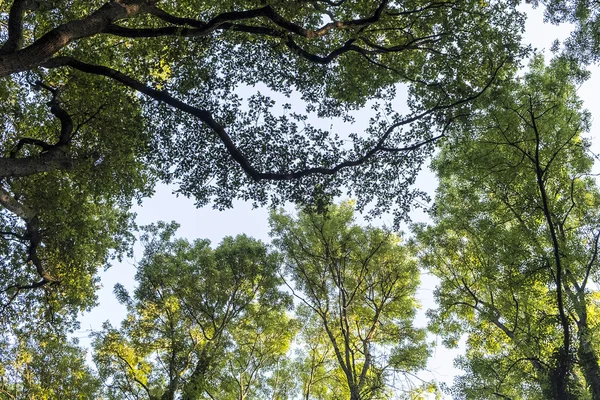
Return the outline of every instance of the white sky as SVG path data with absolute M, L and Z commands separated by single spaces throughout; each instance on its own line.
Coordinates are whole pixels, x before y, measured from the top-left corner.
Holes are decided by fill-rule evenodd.
M 224 236 L 233 236 L 243 233 L 268 243 L 268 211 L 264 209 L 252 209 L 250 204 L 237 202 L 233 209 L 220 212 L 209 207 L 196 209 L 192 200 L 172 195 L 170 187 L 159 185 L 153 198 L 144 201 L 142 206 L 133 207 L 138 216 L 137 221 L 138 225 L 144 225 L 162 220 L 167 221 L 176 220 L 181 226 L 176 236 L 192 240 L 198 238 L 208 238 L 216 246 Z M 102 289 L 98 292 L 100 305 L 80 318 L 81 328 L 74 336 L 79 338 L 82 345 L 89 346 L 88 333 L 92 330 L 100 330 L 102 322 L 109 320 L 116 327 L 125 316 L 125 308 L 116 301 L 112 292 L 115 283 L 121 283 L 129 290 L 133 290 L 135 269 L 133 260 L 127 260 L 116 265 L 101 274 Z M 570 27 L 566 26 L 559 27 L 543 24 L 542 9 L 532 10 L 528 7 L 524 7 L 529 13 L 525 41 L 530 43 L 539 50 L 545 50 L 547 61 L 551 56 L 548 50 L 555 39 L 563 39 L 570 33 Z M 423 378 L 451 384 L 454 376 L 461 372 L 453 368 L 453 358 L 460 353 L 462 349 L 450 350 L 443 348 L 440 343 L 435 349 L 428 365 L 429 372 L 420 374 Z M 592 68 L 592 78 L 581 87 L 579 93 L 585 104 L 595 117 L 600 115 L 598 96 L 593 91 L 600 87 L 600 68 Z M 424 310 L 435 307 L 432 297 L 432 292 L 435 286 L 435 280 L 424 276 L 418 294 Z M 416 186 L 433 194 L 437 181 L 427 169 L 419 177 Z M 600 141 L 592 130 L 591 135 L 595 153 L 600 153 Z M 425 221 L 426 217 L 419 211 L 411 215 L 415 221 Z M 135 257 L 139 260 L 142 254 L 140 245 L 136 245 Z M 422 312 L 416 322 L 420 325 L 424 325 L 426 320 Z M 391 218 L 386 221 L 375 221 L 376 224 L 390 224 Z

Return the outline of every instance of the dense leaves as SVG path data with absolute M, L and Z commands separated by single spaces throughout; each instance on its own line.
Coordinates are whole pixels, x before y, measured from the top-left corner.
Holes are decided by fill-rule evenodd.
M 149 227 L 145 238 L 145 256 L 138 266 L 137 287 L 132 296 L 120 285 L 115 286 L 115 294 L 127 307 L 129 313 L 118 330 L 106 322 L 103 330 L 95 334 L 94 357 L 108 398 L 155 399 L 292 399 L 300 395 L 305 399 L 385 399 L 412 392 L 413 387 L 390 387 L 393 378 L 405 373 L 415 373 L 424 367 L 429 353 L 423 330 L 412 326 L 416 305 L 414 293 L 418 284 L 418 271 L 408 249 L 399 245 L 397 236 L 380 229 L 359 227 L 353 223 L 353 206 L 329 206 L 326 216 L 301 213 L 298 220 L 283 214 L 272 215 L 273 232 L 283 254 L 268 251 L 263 244 L 247 237 L 227 238 L 213 250 L 207 241 L 190 242 L 172 237 L 176 225 L 163 223 Z M 286 259 L 288 288 L 284 291 L 281 260 Z M 292 313 L 292 294 L 300 300 Z
M 0 2 L 0 77 L 1 115 L 3 152 L 0 156 L 0 192 L 3 272 L 0 277 L 1 319 L 41 302 L 45 295 L 70 312 L 93 305 L 95 269 L 106 264 L 108 254 L 125 251 L 132 226 L 127 213 L 133 199 L 148 195 L 156 179 L 177 183 L 180 192 L 195 197 L 199 205 L 212 203 L 219 208 L 230 207 L 236 197 L 261 204 L 311 200 L 319 196 L 340 194 L 343 186 L 357 198 L 360 209 L 374 201 L 374 214 L 391 208 L 399 218 L 405 216 L 413 200 L 421 194 L 410 187 L 419 168 L 450 121 L 468 111 L 471 102 L 518 61 L 522 18 L 513 5 L 498 1 L 458 0 L 454 2 L 373 0 L 357 2 L 224 1 L 213 4 L 195 0 L 177 1 L 164 0 L 56 1 L 13 0 Z M 347 126 L 323 129 L 337 121 L 353 122 L 355 111 L 367 104 L 376 110 L 366 128 Z M 400 83 L 408 86 L 408 107 L 401 113 L 393 102 Z M 41 288 L 36 301 L 23 292 Z
M 412 187 L 417 173 L 440 139 L 449 138 L 436 166 L 444 184 L 457 183 L 439 190 L 438 226 L 424 236 L 472 270 L 473 277 L 459 281 L 474 304 L 440 311 L 435 323 L 451 341 L 460 335 L 457 320 L 492 324 L 489 334 L 475 336 L 463 364 L 479 378 L 465 382 L 461 393 L 490 393 L 478 387 L 495 381 L 499 367 L 508 379 L 493 390 L 513 390 L 514 395 L 577 396 L 586 391 L 600 397 L 595 341 L 595 298 L 588 286 L 596 280 L 597 192 L 588 174 L 591 163 L 579 134 L 589 125 L 589 116 L 581 112 L 571 83 L 587 74 L 560 62 L 549 72 L 541 72 L 540 60 L 522 83 L 510 78 L 525 52 L 519 42 L 524 20 L 513 1 L 454 0 L 272 1 L 129 0 L 57 1 L 15 0 L 0 2 L 0 294 L 0 343 L 7 349 L 0 367 L 10 378 L 2 388 L 7 396 L 72 397 L 56 380 L 95 391 L 95 382 L 64 335 L 76 327 L 76 314 L 95 305 L 96 271 L 130 250 L 135 224 L 129 210 L 133 202 L 151 194 L 155 182 L 175 183 L 178 192 L 194 198 L 199 206 L 231 207 L 236 198 L 271 206 L 290 201 L 314 205 L 320 213 L 273 217 L 274 232 L 286 257 L 288 276 L 303 305 L 296 314 L 312 333 L 299 335 L 308 353 L 293 361 L 283 356 L 298 327 L 285 311 L 290 299 L 278 288 L 277 257 L 249 238 L 227 239 L 214 251 L 207 242 L 171 240 L 172 226 L 151 227 L 135 294 L 116 291 L 131 315 L 119 330 L 107 325 L 97 339 L 100 376 L 111 382 L 106 395 L 157 398 L 294 396 L 297 388 L 291 372 L 296 370 L 303 395 L 326 399 L 345 394 L 355 399 L 389 396 L 385 383 L 389 375 L 420 369 L 427 355 L 423 331 L 411 327 L 417 271 L 409 252 L 387 231 L 354 227 L 348 206 L 328 208 L 325 203 L 344 192 L 357 200 L 357 208 L 375 216 L 391 210 L 397 225 L 422 193 Z M 547 16 L 552 22 L 573 21 L 577 28 L 567 43 L 567 54 L 579 62 L 596 62 L 598 50 L 597 6 L 589 1 L 547 1 Z M 35 346 L 64 361 L 56 376 L 24 362 Z M 311 246 L 325 238 L 325 265 L 300 257 L 302 245 L 287 234 L 300 230 Z M 468 223 L 471 235 L 495 238 L 480 257 L 460 225 Z M 471 285 L 484 285 L 486 281 L 499 283 L 489 300 Z M 43 380 L 58 391 L 32 394 Z M 358 109 L 372 109 L 368 121 L 355 121 Z M 478 207 L 451 207 L 467 198 Z M 321 237 L 307 234 L 309 227 L 321 226 Z M 522 318 L 530 322 L 526 334 L 519 331 Z M 342 324 L 325 326 L 332 315 Z M 328 309 L 337 295 L 338 310 Z M 378 319 L 385 308 L 391 319 Z
M 266 375 L 276 369 L 279 361 L 285 354 L 295 331 L 294 322 L 286 316 L 286 310 L 291 304 L 290 297 L 277 289 L 280 281 L 277 275 L 277 255 L 268 254 L 263 244 L 247 237 L 227 238 L 214 250 L 210 248 L 208 240 L 200 240 L 190 243 L 182 239 L 172 240 L 175 225 L 160 224 L 149 228 L 145 241 L 145 256 L 139 265 L 136 277 L 139 285 L 131 298 L 121 285 L 115 288 L 116 296 L 128 307 L 128 315 L 119 330 L 106 323 L 103 331 L 96 334 L 94 357 L 101 377 L 107 384 L 107 397 L 112 398 L 151 399 L 256 398 L 262 389 Z
M 85 362 L 83 351 L 77 347 L 76 343 L 69 342 L 65 337 L 60 335 L 35 332 L 28 332 L 29 335 L 22 335 L 27 339 L 21 339 L 17 342 L 0 341 L 0 399 L 12 400 L 21 399 L 76 399 L 95 400 L 100 393 L 101 382 L 93 373 L 90 368 Z
M 423 263 L 442 281 L 436 292 L 439 309 L 432 313 L 433 328 L 452 345 L 462 334 L 467 334 L 467 351 L 457 364 L 468 372 L 457 379 L 454 394 L 460 398 L 485 399 L 498 397 L 532 399 L 600 398 L 599 383 L 597 328 L 597 292 L 594 285 L 598 272 L 598 232 L 600 193 L 590 172 L 592 164 L 589 143 L 583 135 L 589 128 L 589 113 L 583 111 L 572 82 L 575 69 L 568 61 L 556 60 L 547 68 L 541 58 L 536 58 L 524 78 L 505 83 L 504 88 L 489 95 L 495 100 L 463 126 L 454 140 L 448 140 L 433 166 L 441 177 L 433 217 L 435 225 L 429 228 L 418 228 L 418 235 L 423 245 Z

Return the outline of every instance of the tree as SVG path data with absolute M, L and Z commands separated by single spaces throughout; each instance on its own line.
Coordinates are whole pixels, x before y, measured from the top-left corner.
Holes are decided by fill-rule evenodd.
M 212 202 L 217 208 L 230 207 L 235 197 L 259 203 L 310 200 L 315 195 L 339 193 L 343 184 L 356 196 L 361 207 L 375 199 L 376 209 L 394 208 L 402 216 L 417 193 L 409 189 L 423 160 L 451 121 L 469 110 L 469 102 L 481 94 L 521 56 L 518 42 L 523 20 L 511 4 L 475 0 L 394 2 L 387 0 L 353 2 L 311 1 L 224 1 L 213 4 L 195 0 L 128 0 L 58 1 L 17 0 L 0 2 L 0 18 L 4 28 L 0 34 L 0 85 L 3 152 L 0 156 L 0 193 L 3 271 L 0 277 L 0 297 L 3 320 L 8 321 L 28 307 L 53 307 L 66 315 L 93 305 L 95 270 L 108 261 L 108 254 L 121 253 L 130 241 L 131 217 L 127 212 L 133 200 L 149 194 L 156 179 L 178 184 L 179 192 L 196 198 L 199 206 Z M 377 110 L 365 134 L 338 135 L 307 123 L 317 117 L 333 117 L 352 121 L 354 111 L 370 101 Z M 243 100 L 240 90 L 257 85 L 263 91 L 289 96 L 294 92 L 306 103 L 306 110 L 274 109 L 273 99 L 259 92 Z M 393 113 L 392 102 L 398 84 L 409 85 L 408 114 Z
M 291 343 L 297 332 L 297 321 L 290 319 L 282 309 L 266 313 L 264 309 L 250 310 L 250 319 L 229 329 L 231 340 L 234 344 L 225 355 L 226 361 L 219 377 L 219 386 L 214 390 L 207 390 L 212 398 L 237 400 L 267 398 L 275 399 L 280 398 L 286 399 L 293 398 L 295 387 L 293 378 L 290 382 L 282 382 L 281 379 L 290 378 L 289 370 L 290 366 L 286 357 Z
M 92 400 L 97 399 L 100 392 L 101 383 L 85 363 L 84 352 L 75 344 L 60 335 L 35 332 L 30 332 L 28 338 L 13 342 L 0 341 L 0 399 L 6 400 L 27 399 L 81 399 Z
M 118 330 L 106 323 L 102 332 L 96 333 L 94 358 L 100 374 L 106 385 L 109 398 L 161 400 L 214 398 L 235 399 L 253 398 L 268 373 L 275 370 L 278 362 L 286 353 L 295 331 L 295 323 L 286 316 L 286 311 L 291 305 L 290 297 L 279 290 L 280 280 L 277 275 L 278 255 L 269 253 L 261 242 L 243 236 L 225 238 L 215 250 L 211 249 L 207 240 L 200 240 L 190 243 L 181 239 L 171 240 L 177 224 L 160 224 L 149 227 L 145 237 L 145 255 L 138 267 L 136 278 L 139 284 L 132 297 L 120 286 L 115 287 L 116 296 L 128 307 L 128 315 Z
M 424 330 L 413 327 L 412 322 L 417 304 L 414 295 L 419 282 L 419 271 L 409 249 L 399 244 L 399 238 L 386 230 L 369 227 L 363 228 L 354 224 L 352 203 L 344 203 L 339 206 L 330 206 L 318 213 L 308 211 L 300 212 L 297 218 L 274 212 L 271 217 L 272 234 L 276 245 L 285 255 L 287 274 L 293 283 L 293 292 L 303 305 L 302 312 L 298 314 L 309 328 L 309 334 L 304 336 L 306 352 L 304 365 L 309 367 L 301 375 L 304 398 L 344 398 L 354 400 L 388 398 L 387 379 L 395 372 L 413 373 L 424 367 L 429 354 Z
M 4 174 L 0 186 L 1 271 L 0 276 L 0 331 L 7 334 L 23 323 L 42 328 L 47 321 L 63 324 L 66 329 L 72 329 L 77 312 L 95 306 L 96 273 L 99 266 L 108 266 L 111 259 L 129 251 L 133 238 L 134 225 L 129 210 L 134 197 L 149 193 L 149 176 L 139 157 L 134 155 L 147 145 L 138 128 L 141 122 L 139 107 L 128 102 L 132 97 L 122 90 L 108 92 L 104 82 L 93 82 L 82 76 L 78 83 L 84 86 L 59 91 L 39 82 L 40 92 L 18 90 L 18 85 L 26 84 L 27 77 L 21 75 L 13 81 L 5 78 L 1 84 L 4 98 L 11 98 L 0 105 L 5 142 L 2 160 L 24 165 L 29 162 L 53 165 L 55 157 L 64 157 L 57 165 L 68 166 L 67 170 L 52 168 L 24 176 L 19 172 Z M 66 112 L 66 104 L 80 104 L 77 114 Z M 98 94 L 94 100 L 84 97 L 91 89 Z M 55 123 L 46 114 L 57 118 Z M 73 137 L 78 139 L 73 144 L 69 144 Z
M 600 193 L 591 174 L 593 161 L 588 142 L 583 135 L 590 127 L 590 116 L 577 97 L 573 77 L 577 75 L 576 66 L 563 59 L 554 59 L 548 68 L 539 56 L 523 78 L 506 82 L 501 89 L 488 95 L 493 99 L 488 106 L 461 127 L 462 136 L 446 141 L 433 166 L 440 179 L 433 216 L 434 226 L 416 230 L 423 249 L 423 264 L 442 280 L 436 292 L 439 308 L 432 313 L 432 326 L 451 343 L 463 334 L 467 334 L 467 353 L 458 362 L 468 373 L 457 379 L 455 390 L 458 397 L 473 399 L 502 398 L 553 399 L 600 398 L 598 351 L 598 292 L 592 286 L 599 273 L 598 257 Z

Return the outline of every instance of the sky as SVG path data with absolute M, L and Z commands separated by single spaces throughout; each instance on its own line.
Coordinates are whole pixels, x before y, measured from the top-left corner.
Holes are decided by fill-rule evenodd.
M 133 209 L 137 216 L 137 225 L 144 225 L 159 221 L 177 221 L 181 226 L 177 233 L 178 237 L 186 238 L 190 241 L 199 238 L 208 238 L 215 246 L 226 236 L 233 236 L 243 233 L 269 243 L 268 210 L 264 208 L 253 209 L 250 203 L 236 202 L 233 208 L 225 211 L 218 211 L 208 207 L 197 209 L 193 200 L 173 195 L 173 187 L 159 185 L 154 196 Z M 98 293 L 99 306 L 80 317 L 81 326 L 74 336 L 78 338 L 82 346 L 88 346 L 90 342 L 88 336 L 90 332 L 100 330 L 103 322 L 108 320 L 117 327 L 126 314 L 125 308 L 117 302 L 112 292 L 115 283 L 122 283 L 129 291 L 134 288 L 135 261 L 141 258 L 142 250 L 138 243 L 135 248 L 135 257 L 113 266 L 100 274 L 102 287 Z M 547 60 L 551 58 L 550 47 L 555 39 L 564 39 L 570 32 L 570 26 L 556 26 L 543 24 L 542 9 L 533 10 L 527 5 L 528 19 L 524 40 L 540 51 L 544 51 Z M 462 352 L 462 348 L 451 350 L 445 349 L 438 338 L 431 337 L 437 343 L 427 367 L 427 371 L 419 375 L 423 378 L 451 384 L 454 376 L 461 372 L 453 367 L 453 358 Z M 592 77 L 579 88 L 579 95 L 584 101 L 585 108 L 591 111 L 595 120 L 600 120 L 600 101 L 596 93 L 600 85 L 600 68 L 592 68 Z M 427 323 L 424 313 L 427 309 L 435 307 L 432 294 L 436 284 L 435 279 L 424 275 L 417 296 L 423 306 L 416 323 L 423 326 Z M 432 173 L 426 169 L 418 177 L 415 185 L 433 195 L 437 183 Z M 600 154 L 600 139 L 595 136 L 594 122 L 589 135 L 592 139 L 592 149 L 596 154 Z M 427 218 L 422 211 L 416 211 L 410 215 L 415 222 L 426 222 Z M 385 217 L 372 223 L 379 225 L 391 225 L 392 217 Z

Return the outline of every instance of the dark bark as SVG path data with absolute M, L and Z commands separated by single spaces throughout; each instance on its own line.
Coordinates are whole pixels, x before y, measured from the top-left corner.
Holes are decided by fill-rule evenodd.
M 6 54 L 0 55 L 0 77 L 9 75 L 13 73 L 31 69 L 40 65 L 74 40 L 95 35 L 105 30 L 108 26 L 117 21 L 139 13 L 144 9 L 146 2 L 142 0 L 114 0 L 107 3 L 89 16 L 79 20 L 68 22 L 53 29 L 30 45 L 20 50 Z
M 9 13 L 8 28 L 8 38 L 4 44 L 0 49 L 0 55 L 10 53 L 18 50 L 21 48 L 23 41 L 23 21 L 25 13 L 28 9 L 33 9 L 37 8 L 37 3 L 33 0 L 15 0 L 12 5 Z
M 56 147 L 49 151 L 41 154 L 35 158 L 35 156 L 23 158 L 0 158 L 0 177 L 22 177 L 44 172 L 49 172 L 57 170 L 68 170 L 83 162 L 88 162 L 84 159 L 72 158 L 64 148 Z
M 592 395 L 592 400 L 600 400 L 600 373 L 599 360 L 595 350 L 592 345 L 591 340 L 591 333 L 586 323 L 582 325 L 581 320 L 578 324 L 578 338 L 579 344 L 578 353 L 579 363 L 582 368 L 586 383 Z

